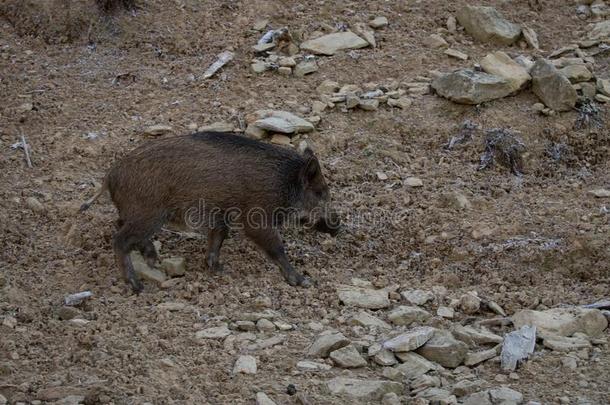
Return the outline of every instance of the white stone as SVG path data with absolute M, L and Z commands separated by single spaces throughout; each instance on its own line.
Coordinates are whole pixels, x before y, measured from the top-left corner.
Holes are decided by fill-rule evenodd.
M 376 290 L 372 289 L 348 286 L 342 286 L 338 288 L 339 298 L 344 304 L 357 307 L 371 309 L 378 309 L 390 307 L 390 301 L 388 295 L 388 291 L 383 289 Z
M 356 368 L 366 366 L 367 364 L 366 360 L 362 357 L 356 348 L 352 345 L 349 345 L 333 351 L 329 355 L 329 356 L 336 366 L 344 368 Z
M 509 84 L 513 91 L 517 91 L 526 85 L 531 79 L 531 77 L 526 69 L 510 58 L 506 53 L 499 51 L 489 54 L 480 61 L 481 68 L 486 72 L 505 79 Z
M 221 339 L 226 337 L 230 335 L 231 333 L 226 324 L 216 327 L 207 328 L 200 331 L 196 332 L 195 337 L 198 339 Z
M 541 333 L 555 334 L 561 336 L 570 336 L 577 332 L 581 332 L 593 337 L 600 336 L 603 331 L 607 328 L 608 322 L 599 309 L 588 309 L 577 307 L 569 308 L 556 308 L 543 311 L 523 310 L 513 315 L 512 319 L 516 329 L 524 325 L 535 325 Z
M 384 342 L 383 347 L 394 352 L 406 352 L 414 350 L 423 345 L 434 336 L 435 328 L 425 326 L 423 327 L 417 327 L 410 330 Z
M 268 395 L 263 392 L 258 392 L 256 395 L 256 405 L 277 405 L 274 401 L 270 399 Z
M 388 319 L 395 325 L 403 325 L 407 326 L 415 322 L 422 323 L 431 317 L 431 314 L 424 310 L 418 307 L 414 306 L 399 306 L 391 311 L 388 315 Z
M 341 50 L 346 50 L 362 48 L 368 46 L 369 44 L 366 40 L 349 31 L 343 31 L 326 35 L 310 40 L 305 41 L 299 46 L 302 50 L 316 54 L 327 55 L 332 55 Z
M 336 333 L 332 333 L 324 334 L 320 335 L 308 349 L 306 354 L 310 357 L 321 358 L 329 357 L 328 356 L 330 352 L 338 349 L 348 345 L 350 342 L 343 334 L 338 332 Z
M 257 364 L 256 360 L 253 356 L 249 355 L 240 355 L 235 364 L 233 370 L 233 374 L 240 374 L 238 373 L 247 374 L 257 374 Z

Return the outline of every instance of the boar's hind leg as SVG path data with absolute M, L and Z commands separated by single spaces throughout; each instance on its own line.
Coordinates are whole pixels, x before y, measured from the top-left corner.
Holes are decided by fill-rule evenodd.
M 222 272 L 222 266 L 220 262 L 219 263 L 220 250 L 224 240 L 228 236 L 229 228 L 224 224 L 220 224 L 208 230 L 208 246 L 206 254 L 206 262 L 209 269 L 215 272 Z
M 149 238 L 138 244 L 137 248 L 142 255 L 149 267 L 154 267 L 158 260 L 158 256 L 152 240 Z
M 305 287 L 310 287 L 310 280 L 297 272 L 291 265 L 285 252 L 281 238 L 277 230 L 270 228 L 255 229 L 247 228 L 246 233 L 269 257 L 275 263 L 280 267 L 282 274 L 285 279 L 291 286 L 295 286 L 299 285 Z
M 143 286 L 136 274 L 129 254 L 132 250 L 142 248 L 148 253 L 151 247 L 154 252 L 154 247 L 150 239 L 162 224 L 162 222 L 156 218 L 152 219 L 148 218 L 140 220 L 126 220 L 114 237 L 113 245 L 118 264 L 128 282 L 131 284 L 133 291 L 138 293 L 143 290 Z

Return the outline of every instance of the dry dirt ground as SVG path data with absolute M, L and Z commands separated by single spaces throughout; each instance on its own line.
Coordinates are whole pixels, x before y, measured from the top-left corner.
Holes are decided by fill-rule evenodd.
M 118 272 L 110 246 L 116 212 L 106 196 L 84 214 L 76 213 L 81 202 L 92 195 L 112 162 L 147 139 L 142 129 L 153 124 L 171 125 L 175 134 L 187 133 L 190 123 L 201 125 L 221 120 L 236 122 L 238 117 L 269 106 L 302 114 L 316 97 L 315 87 L 325 79 L 354 84 L 408 81 L 433 69 L 446 70 L 470 65 L 423 46 L 423 38 L 437 31 L 464 1 L 252 1 L 145 0 L 136 12 L 90 19 L 97 11 L 73 1 L 75 24 L 7 14 L 6 4 L 0 19 L 0 317 L 15 317 L 17 325 L 0 325 L 0 392 L 11 402 L 54 401 L 72 394 L 87 394 L 89 403 L 254 403 L 255 392 L 264 391 L 278 403 L 297 403 L 285 390 L 291 383 L 314 404 L 354 402 L 328 395 L 323 383 L 336 375 L 381 378 L 381 367 L 373 365 L 350 371 L 338 369 L 312 374 L 297 372 L 295 366 L 316 334 L 307 324 L 316 321 L 358 340 L 359 336 L 344 320 L 356 310 L 340 304 L 335 288 L 357 277 L 381 286 L 428 289 L 438 284 L 447 287 L 451 298 L 472 290 L 499 303 L 510 315 L 521 308 L 548 308 L 564 304 L 586 304 L 610 295 L 610 232 L 607 199 L 595 199 L 588 190 L 610 186 L 609 136 L 606 128 L 593 133 L 573 130 L 575 111 L 547 118 L 530 109 L 537 99 L 530 91 L 475 107 L 458 105 L 430 94 L 417 99 L 410 109 L 326 110 L 315 132 L 306 136 L 320 157 L 336 203 L 351 226 L 337 239 L 290 229 L 284 236 L 294 265 L 319 282 L 311 289 L 293 288 L 284 283 L 279 271 L 237 233 L 223 247 L 224 275 L 211 275 L 204 267 L 204 241 L 166 232 L 159 233 L 163 257 L 177 255 L 186 257 L 188 273 L 164 288 L 148 283 L 142 295 L 133 295 Z M 262 34 L 251 29 L 257 19 L 268 18 L 272 26 L 310 33 L 322 24 L 354 23 L 379 15 L 388 16 L 389 26 L 376 32 L 378 46 L 319 59 L 320 71 L 302 78 L 285 77 L 271 71 L 258 76 L 250 71 L 251 47 Z M 596 350 L 573 371 L 561 367 L 560 355 L 545 350 L 518 370 L 518 378 L 504 383 L 523 393 L 526 399 L 555 404 L 561 396 L 573 403 L 584 398 L 595 404 L 610 403 L 610 352 L 607 345 Z M 242 348 L 214 340 L 196 341 L 196 330 L 266 307 L 276 310 L 296 329 L 267 335 L 286 335 L 283 344 L 253 352 L 258 361 L 258 374 L 231 376 L 232 367 Z M 544 53 L 581 39 L 588 22 L 577 18 L 573 2 L 543 0 L 541 11 L 532 10 L 526 0 L 488 1 L 512 21 L 529 24 L 538 33 Z M 470 142 L 448 153 L 443 147 L 466 118 L 486 128 L 503 127 L 520 132 L 526 146 L 526 174 L 518 178 L 502 167 L 477 171 L 484 133 L 478 131 Z M 95 295 L 82 310 L 89 323 L 79 327 L 57 317 L 64 295 L 88 289 Z M 531 54 L 532 50 L 475 43 L 464 33 L 455 35 L 456 45 L 475 61 L 493 50 Z M 231 47 L 237 57 L 211 80 L 198 79 L 217 54 Z M 366 213 L 405 211 L 400 222 L 348 220 Z M 11 149 L 22 133 L 31 145 L 33 169 L 26 166 L 21 149 Z M 552 142 L 568 144 L 567 159 L 553 161 L 545 151 Z M 473 370 L 490 383 L 500 371 L 497 363 L 487 362 Z M 472 207 L 459 210 L 451 203 L 454 191 L 467 197 Z M 156 307 L 163 302 L 185 302 L 186 309 L 170 312 Z M 609 75 L 608 57 L 596 60 L 596 74 Z M 407 188 L 403 180 L 413 175 L 424 181 L 421 188 Z M 40 200 L 44 209 L 35 212 L 25 204 L 29 196 Z M 379 170 L 389 175 L 387 180 L 378 180 Z

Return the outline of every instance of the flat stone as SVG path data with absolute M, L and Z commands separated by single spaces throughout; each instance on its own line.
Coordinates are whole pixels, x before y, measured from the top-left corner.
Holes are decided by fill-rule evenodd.
M 458 50 L 451 48 L 449 48 L 443 52 L 444 54 L 464 61 L 468 59 L 468 55 Z
M 329 355 L 329 356 L 336 366 L 344 368 L 355 368 L 362 367 L 367 365 L 367 361 L 362 357 L 356 348 L 352 345 L 349 345 L 333 351 Z
M 526 69 L 513 60 L 504 52 L 498 51 L 499 52 L 490 53 L 480 61 L 481 68 L 488 73 L 502 78 L 506 80 L 514 91 L 517 91 L 525 86 L 531 79 L 531 77 Z
M 256 405 L 276 405 L 276 403 L 272 400 L 270 398 L 266 393 L 262 392 L 258 392 L 256 395 Z
M 516 329 L 524 325 L 535 325 L 541 333 L 555 334 L 561 336 L 570 336 L 578 332 L 584 333 L 592 337 L 599 337 L 608 326 L 608 322 L 600 310 L 574 307 L 570 308 L 556 308 L 543 311 L 523 310 L 513 315 L 512 319 Z
M 602 103 L 610 103 L 610 97 L 606 96 L 602 94 L 596 94 L 595 96 L 595 100 Z
M 464 380 L 459 381 L 453 386 L 452 393 L 458 397 L 462 397 L 479 391 L 485 386 L 486 382 L 482 380 L 468 380 L 464 379 Z
M 425 343 L 431 339 L 435 332 L 435 328 L 425 326 L 423 327 L 417 327 L 410 330 L 384 342 L 383 347 L 394 352 L 406 352 L 414 350 L 425 344 Z
M 314 126 L 310 122 L 289 112 L 278 110 L 258 110 L 255 114 L 260 118 L 253 123 L 259 128 L 287 134 L 296 133 L 304 133 L 314 131 Z M 261 126 L 260 122 L 267 119 L 273 119 L 273 121 L 266 121 Z
M 346 305 L 369 309 L 378 309 L 390 307 L 390 301 L 388 295 L 388 291 L 383 289 L 376 290 L 372 289 L 348 286 L 343 286 L 338 288 L 339 299 Z
M 37 198 L 33 197 L 28 197 L 25 201 L 25 203 L 26 207 L 27 207 L 34 212 L 41 213 L 46 211 L 45 207 Z
M 333 55 L 337 52 L 343 50 L 357 49 L 365 47 L 369 45 L 367 41 L 350 31 L 345 31 L 326 35 L 310 40 L 303 42 L 300 46 L 301 50 L 316 54 L 327 55 Z
M 244 331 L 255 331 L 256 329 L 256 325 L 254 322 L 250 321 L 241 321 L 241 320 L 236 322 L 236 325 L 239 330 Z
M 561 74 L 568 78 L 571 83 L 576 83 L 585 82 L 591 80 L 593 76 L 591 72 L 585 65 L 570 65 L 558 70 Z
M 407 97 L 399 97 L 398 99 L 390 98 L 387 100 L 387 104 L 392 107 L 397 107 L 401 109 L 406 109 L 410 107 L 413 103 L 412 99 L 411 99 Z
M 367 401 L 378 401 L 387 394 L 393 392 L 399 395 L 404 395 L 404 387 L 401 383 L 390 381 L 365 379 L 367 380 L 339 377 L 337 377 L 327 382 L 327 386 L 332 395 L 344 396 Z
M 134 251 L 130 253 L 130 257 L 134 268 L 135 273 L 141 278 L 160 284 L 164 282 L 167 278 L 165 274 L 159 270 L 154 268 L 150 268 L 140 253 L 139 252 Z
M 346 346 L 351 342 L 341 333 L 330 333 L 326 334 L 320 335 L 308 349 L 306 354 L 310 357 L 319 358 L 327 358 L 330 352 Z
M 274 48 L 275 48 L 276 44 L 272 42 L 270 42 L 268 43 L 257 44 L 252 47 L 252 48 L 254 51 L 260 53 L 268 51 Z
M 401 405 L 401 401 L 399 396 L 395 393 L 394 392 L 390 392 L 390 393 L 385 394 L 382 399 L 381 402 L 382 405 Z
M 286 76 L 290 76 L 292 73 L 292 69 L 289 67 L 279 67 L 277 71 L 278 71 L 279 74 Z
M 415 290 L 408 290 L 401 292 L 402 297 L 407 301 L 412 304 L 421 306 L 434 299 L 434 295 L 432 292 L 417 289 Z
M 379 101 L 375 99 L 360 99 L 358 105 L 359 108 L 363 110 L 370 111 L 375 111 L 378 109 L 379 105 Z
M 539 50 L 539 42 L 538 37 L 535 31 L 529 27 L 525 25 L 522 25 L 522 33 L 525 40 L 528 45 L 532 48 L 536 50 Z
M 198 339 L 222 339 L 230 335 L 231 333 L 226 324 L 223 325 L 209 328 L 196 332 L 195 337 Z
M 256 326 L 257 329 L 262 332 L 268 332 L 275 331 L 276 329 L 275 324 L 269 320 L 264 318 L 257 321 Z
M 317 92 L 321 94 L 330 95 L 338 91 L 340 87 L 339 83 L 328 79 L 319 84 L 316 90 Z
M 315 72 L 319 69 L 317 64 L 315 60 L 305 60 L 300 62 L 295 66 L 294 71 L 294 75 L 298 77 L 302 77 L 304 76 Z
M 365 311 L 360 311 L 350 319 L 350 324 L 362 326 L 367 327 L 375 327 L 384 330 L 388 330 L 392 328 L 388 323 L 372 315 Z
M 278 61 L 279 66 L 284 67 L 292 67 L 296 66 L 296 62 L 294 58 L 292 57 L 280 57 Z
M 250 65 L 250 68 L 254 73 L 259 74 L 264 72 L 268 70 L 270 66 L 266 63 L 262 61 L 256 61 Z
M 497 351 L 494 349 L 490 349 L 481 351 L 473 352 L 468 352 L 464 360 L 464 364 L 467 366 L 473 366 L 495 357 L 498 355 Z
M 245 131 L 245 135 L 252 138 L 256 139 L 260 139 L 264 138 L 267 134 L 267 132 L 263 129 L 258 127 L 252 123 L 248 125 Z
M 290 146 L 291 144 L 291 139 L 289 136 L 281 134 L 275 134 L 270 138 L 271 143 L 279 145 Z
M 186 304 L 179 302 L 164 302 L 157 305 L 157 309 L 162 310 L 166 310 L 170 312 L 175 312 L 180 311 L 186 308 Z
M 369 26 L 370 26 L 375 29 L 377 29 L 382 28 L 388 25 L 388 19 L 383 16 L 379 16 L 369 21 Z
M 444 404 L 442 405 L 451 404 L 457 404 L 457 399 L 448 391 L 444 389 L 435 387 L 429 387 L 418 392 L 416 396 L 418 398 L 423 398 L 433 403 Z
M 488 344 L 498 344 L 503 342 L 503 337 L 484 329 L 476 329 L 470 326 L 463 326 L 459 324 L 454 324 L 451 331 L 454 337 L 470 346 L 474 346 Z
M 261 340 L 248 346 L 247 349 L 251 351 L 262 350 L 281 344 L 286 340 L 286 335 L 277 335 L 266 339 Z
M 441 48 L 448 47 L 449 45 L 445 39 L 441 36 L 438 34 L 432 34 L 424 39 L 423 44 L 424 42 L 424 45 L 430 48 Z
M 159 125 L 155 125 L 149 126 L 144 129 L 144 133 L 145 135 L 158 136 L 163 135 L 169 133 L 173 131 L 173 129 L 171 126 L 158 124 Z
M 404 184 L 409 187 L 417 188 L 419 187 L 423 187 L 423 182 L 420 178 L 414 177 L 408 177 L 404 180 Z
M 443 318 L 449 319 L 453 319 L 455 315 L 455 312 L 453 308 L 445 306 L 439 306 L 437 310 L 437 315 Z
M 370 46 L 374 48 L 376 47 L 376 41 L 375 36 L 373 31 L 369 29 L 368 28 L 365 24 L 361 23 L 357 23 L 352 27 L 355 34 L 356 34 L 367 41 Z
M 393 324 L 401 326 L 403 325 L 408 326 L 415 322 L 419 323 L 423 323 L 431 317 L 430 313 L 418 307 L 414 306 L 399 306 L 391 311 L 388 315 L 388 318 Z
M 452 73 L 446 74 L 433 80 L 432 87 L 438 94 L 457 103 L 464 104 L 478 104 L 507 96 L 512 93 L 512 87 L 506 80 L 497 76 L 475 71 L 468 69 L 463 69 Z
M 610 19 L 594 24 L 592 28 L 589 32 L 587 36 L 589 40 L 600 40 L 607 39 L 610 35 Z
M 304 371 L 314 372 L 319 371 L 327 371 L 333 369 L 330 365 L 323 363 L 316 362 L 305 360 L 301 361 L 299 361 L 296 365 L 297 369 Z
M 570 370 L 574 370 L 578 367 L 577 360 L 575 357 L 570 356 L 566 356 L 561 359 L 561 361 L 562 367 L 566 368 Z
M 587 192 L 597 198 L 610 198 L 610 190 L 608 189 L 598 188 L 600 189 L 594 189 Z
M 610 79 L 604 79 L 598 78 L 596 82 L 597 90 L 604 95 L 610 97 Z
M 534 352 L 536 339 L 536 327 L 525 325 L 518 329 L 505 335 L 500 357 L 501 359 L 501 366 L 503 370 L 514 370 L 519 362 L 525 359 Z
M 261 319 L 273 320 L 279 317 L 279 313 L 271 309 L 266 309 L 261 312 L 247 312 L 239 315 L 239 319 L 249 321 L 255 322 Z
M 493 7 L 472 6 L 468 6 L 459 7 L 456 16 L 459 23 L 465 28 L 466 32 L 479 41 L 496 43 L 506 45 L 510 45 L 517 41 L 521 34 L 521 30 L 520 26 L 507 20 Z
M 410 380 L 421 376 L 428 372 L 428 371 L 437 369 L 437 365 L 427 360 L 423 357 L 413 352 L 395 353 L 395 354 L 402 363 L 394 367 L 390 367 L 384 368 L 383 373 L 384 377 L 397 381 Z
M 463 294 L 460 298 L 460 308 L 464 313 L 469 314 L 474 314 L 478 312 L 480 308 L 481 302 L 479 297 L 473 293 Z
M 239 373 L 244 374 L 257 374 L 257 365 L 256 358 L 250 355 L 241 355 L 237 360 L 234 365 L 233 372 L 234 375 Z
M 372 356 L 373 361 L 377 364 L 383 366 L 391 366 L 396 364 L 397 360 L 394 353 L 385 348 L 381 348 L 377 353 Z
M 553 335 L 547 335 L 544 337 L 543 344 L 544 346 L 552 350 L 557 351 L 567 352 L 576 351 L 582 349 L 588 349 L 592 348 L 592 345 L 588 339 L 586 339 L 575 337 L 568 337 Z
M 583 96 L 590 99 L 594 99 L 596 94 L 596 86 L 594 83 L 586 82 L 582 82 L 584 83 L 579 83 Z
M 161 266 L 166 274 L 171 277 L 183 276 L 186 271 L 185 259 L 182 257 L 172 257 L 170 258 L 162 259 Z
M 429 360 L 437 363 L 445 367 L 454 368 L 460 365 L 463 361 L 466 355 L 468 348 L 466 344 L 453 338 L 453 337 L 449 332 L 441 330 L 436 330 L 433 335 L 424 345 L 417 349 L 417 353 Z
M 577 92 L 572 86 L 569 80 L 563 75 L 548 61 L 540 58 L 535 64 L 531 71 L 532 81 L 532 90 L 546 106 L 556 111 L 569 111 L 573 109 L 577 100 Z
M 505 405 L 514 404 L 519 404 L 523 402 L 523 395 L 519 392 L 507 387 L 500 387 L 496 388 L 493 388 L 488 391 L 492 404 L 501 404 Z

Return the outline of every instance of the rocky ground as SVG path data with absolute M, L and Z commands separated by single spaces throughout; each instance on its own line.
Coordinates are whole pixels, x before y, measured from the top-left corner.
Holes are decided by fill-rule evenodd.
M 601 404 L 610 403 L 607 304 L 581 308 L 610 297 L 610 136 L 607 125 L 610 84 L 608 5 L 603 1 L 466 1 L 352 2 L 136 1 L 137 9 L 104 16 L 90 1 L 6 1 L 0 4 L 0 168 L 0 337 L 0 403 L 116 403 L 224 403 Z M 144 293 L 135 296 L 119 274 L 110 246 L 116 212 L 106 196 L 84 214 L 77 213 L 79 205 L 94 194 L 111 162 L 148 139 L 185 133 L 198 129 L 239 130 L 250 136 L 296 148 L 304 141 L 316 150 L 347 229 L 336 238 L 291 229 L 283 232 L 293 264 L 317 282 L 311 289 L 293 288 L 284 283 L 279 272 L 238 232 L 223 247 L 224 274 L 212 274 L 205 269 L 203 235 L 164 230 L 155 237 L 163 262 L 155 269 L 138 266 L 147 279 Z M 86 290 L 93 294 L 79 302 L 65 302 L 66 297 Z M 223 54 L 223 67 L 207 70 Z M 490 5 L 498 11 L 465 7 Z

